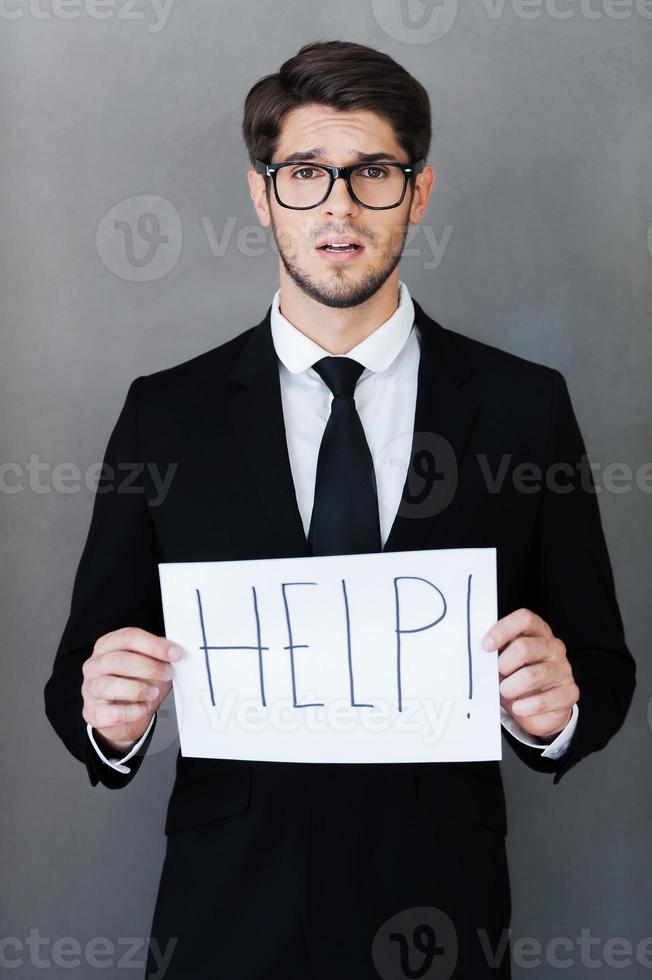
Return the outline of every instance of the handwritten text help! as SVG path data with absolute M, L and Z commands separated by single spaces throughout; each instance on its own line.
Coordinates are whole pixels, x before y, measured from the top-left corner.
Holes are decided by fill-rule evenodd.
M 161 563 L 159 568 L 166 637 L 185 651 L 175 666 L 174 694 L 182 755 L 187 756 L 265 761 L 326 762 L 391 762 L 496 760 L 502 758 L 497 656 L 480 648 L 483 634 L 497 620 L 496 549 L 478 548 L 218 562 Z

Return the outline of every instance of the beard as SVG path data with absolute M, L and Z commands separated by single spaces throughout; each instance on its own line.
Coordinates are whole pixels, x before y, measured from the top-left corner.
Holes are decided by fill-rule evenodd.
M 270 212 L 271 224 L 278 252 L 288 275 L 305 294 L 320 304 L 333 308 L 352 308 L 364 303 L 374 296 L 392 274 L 399 262 L 404 248 L 409 225 L 404 226 L 399 247 L 383 254 L 379 267 L 371 270 L 361 279 L 351 279 L 345 266 L 332 265 L 331 270 L 334 276 L 327 282 L 320 282 L 299 267 L 289 250 L 280 242 L 274 217 Z

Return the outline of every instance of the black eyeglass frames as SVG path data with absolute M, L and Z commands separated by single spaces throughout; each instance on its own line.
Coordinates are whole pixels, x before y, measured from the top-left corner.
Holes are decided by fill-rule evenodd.
M 378 162 L 337 167 L 300 160 L 280 163 L 269 163 L 259 160 L 255 161 L 255 172 L 271 178 L 276 199 L 281 207 L 304 211 L 319 206 L 328 198 L 336 179 L 340 177 L 344 179 L 352 199 L 361 206 L 375 210 L 385 210 L 400 206 L 404 199 L 408 182 L 424 169 L 425 158 L 414 163 Z

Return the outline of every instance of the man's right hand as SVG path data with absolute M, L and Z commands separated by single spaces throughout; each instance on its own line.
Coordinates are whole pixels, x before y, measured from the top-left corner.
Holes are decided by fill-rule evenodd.
M 174 671 L 171 661 L 179 658 L 183 652 L 169 640 L 136 627 L 126 627 L 105 634 L 96 641 L 92 654 L 84 663 L 82 669 L 84 680 L 81 688 L 83 700 L 83 717 L 120 756 L 126 754 L 145 732 L 153 715 L 171 690 Z

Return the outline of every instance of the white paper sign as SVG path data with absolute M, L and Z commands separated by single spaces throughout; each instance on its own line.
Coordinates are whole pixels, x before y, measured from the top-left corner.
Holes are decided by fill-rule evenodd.
M 354 763 L 493 760 L 502 759 L 497 654 L 480 648 L 481 638 L 497 619 L 495 547 L 222 562 L 159 563 L 166 638 L 182 647 L 185 654 L 176 662 L 173 686 L 182 755 L 198 757 L 267 761 Z

